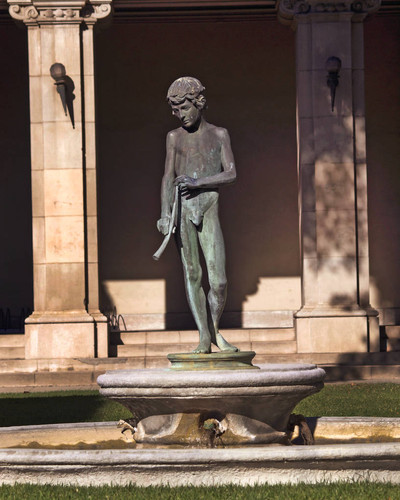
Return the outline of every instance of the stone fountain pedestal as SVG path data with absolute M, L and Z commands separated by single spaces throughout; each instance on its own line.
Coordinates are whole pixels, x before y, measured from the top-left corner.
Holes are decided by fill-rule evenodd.
M 178 369 L 152 370 L 119 370 L 107 372 L 97 378 L 101 394 L 122 404 L 132 412 L 132 418 L 128 422 L 135 428 L 134 438 L 137 443 L 153 443 L 159 445 L 178 445 L 205 446 L 251 444 L 289 443 L 291 433 L 288 428 L 289 418 L 295 406 L 304 398 L 322 389 L 325 371 L 312 364 L 272 364 L 258 370 L 251 366 L 246 369 L 226 370 L 220 368 L 206 371 L 198 370 L 194 371 Z

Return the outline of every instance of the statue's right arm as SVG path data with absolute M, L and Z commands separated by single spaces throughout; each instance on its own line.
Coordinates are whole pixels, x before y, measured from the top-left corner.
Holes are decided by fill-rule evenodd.
M 158 230 L 164 235 L 168 233 L 169 222 L 170 220 L 173 201 L 174 191 L 175 166 L 176 146 L 175 148 L 176 138 L 176 131 L 172 131 L 168 133 L 166 143 L 166 154 L 165 169 L 161 187 L 161 217 L 157 223 Z

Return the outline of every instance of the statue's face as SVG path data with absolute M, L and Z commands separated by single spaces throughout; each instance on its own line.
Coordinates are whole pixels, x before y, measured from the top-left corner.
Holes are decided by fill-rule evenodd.
M 201 111 L 190 101 L 186 99 L 183 103 L 176 105 L 172 105 L 172 114 L 177 117 L 181 121 L 184 128 L 189 129 L 195 128 L 200 122 L 201 116 Z

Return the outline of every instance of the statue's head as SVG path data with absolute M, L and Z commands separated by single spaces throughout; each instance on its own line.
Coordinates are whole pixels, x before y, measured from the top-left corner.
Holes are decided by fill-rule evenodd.
M 201 111 L 206 108 L 206 98 L 201 93 L 206 89 L 199 80 L 193 77 L 181 77 L 174 81 L 169 88 L 167 94 L 167 100 L 171 106 L 176 106 L 183 103 L 187 100 L 193 103 L 196 108 Z

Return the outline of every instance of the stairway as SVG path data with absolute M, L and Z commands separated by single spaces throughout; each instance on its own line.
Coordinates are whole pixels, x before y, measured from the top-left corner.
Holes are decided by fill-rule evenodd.
M 44 359 L 24 359 L 24 334 L 0 334 L 0 392 L 12 392 L 83 389 L 99 389 L 96 381 L 98 376 L 108 370 L 119 370 L 153 368 L 169 368 L 169 363 L 166 354 L 176 352 L 190 352 L 195 348 L 199 340 L 197 331 L 142 331 L 110 331 L 110 353 L 108 358 Z M 326 381 L 391 381 L 400 383 L 400 351 L 369 353 L 297 353 L 294 328 L 221 330 L 225 338 L 242 350 L 252 350 L 256 352 L 253 364 L 261 366 L 271 363 L 312 363 L 324 368 L 327 374 Z
M 147 368 L 168 367 L 167 354 L 177 352 L 192 352 L 199 342 L 199 335 L 197 331 L 153 331 L 145 332 L 123 331 L 112 331 L 110 335 L 110 355 L 119 358 L 136 358 L 138 362 L 143 362 L 143 367 Z M 257 363 L 260 355 L 277 353 L 283 355 L 296 353 L 296 341 L 294 328 L 277 328 L 275 329 L 255 329 L 221 330 L 222 335 L 242 351 L 254 351 L 258 354 L 253 362 Z
M 19 359 L 24 359 L 25 355 L 25 341 L 24 334 L 9 334 L 0 334 L 0 360 Z

